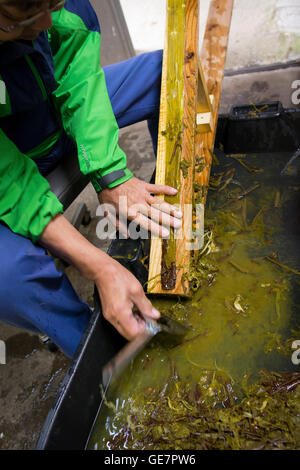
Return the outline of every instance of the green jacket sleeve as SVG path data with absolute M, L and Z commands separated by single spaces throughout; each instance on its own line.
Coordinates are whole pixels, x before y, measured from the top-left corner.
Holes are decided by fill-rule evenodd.
M 4 222 L 12 231 L 27 238 L 29 238 L 34 242 L 38 241 L 44 229 L 52 219 L 59 213 L 63 213 L 63 208 L 54 194 L 50 190 L 50 186 L 46 179 L 41 176 L 35 163 L 28 157 L 21 153 L 17 148 L 0 128 L 0 221 Z
M 89 175 L 96 191 L 102 190 L 98 179 L 117 171 L 123 175 L 107 187 L 113 187 L 120 184 L 133 176 L 127 168 L 127 161 L 125 153 L 118 147 L 119 129 L 111 105 L 107 90 L 104 73 L 100 66 L 100 46 L 101 34 L 96 31 L 89 31 L 80 17 L 64 9 L 53 15 L 53 25 L 49 32 L 49 40 L 54 59 L 55 76 L 58 86 L 53 95 L 55 105 L 61 116 L 63 125 L 66 132 L 77 144 L 80 169 L 83 174 Z

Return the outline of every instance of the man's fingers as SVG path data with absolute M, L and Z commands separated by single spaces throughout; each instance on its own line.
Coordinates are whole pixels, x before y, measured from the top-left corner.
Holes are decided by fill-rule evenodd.
M 133 205 L 128 207 L 128 218 L 129 220 L 133 220 L 140 214 L 148 215 L 150 212 L 150 205 L 146 202 L 142 203 L 134 204 Z
M 176 229 L 178 229 L 181 227 L 182 223 L 181 219 L 173 217 L 164 212 L 162 212 L 160 206 L 152 205 L 149 212 L 148 216 L 152 221 L 159 222 L 160 225 L 164 225 L 167 227 L 172 227 Z
M 141 316 L 133 314 L 132 310 L 129 310 L 116 318 L 112 319 L 108 319 L 121 335 L 130 341 L 134 339 L 137 335 L 142 333 L 145 329 L 145 321 L 142 317 L 147 317 L 156 320 L 160 318 L 160 312 L 152 306 L 151 302 L 145 296 L 141 296 L 136 298 L 134 302 L 136 306 L 141 314 Z
M 148 184 L 146 187 L 146 188 L 150 193 L 155 194 L 164 194 L 172 196 L 172 195 L 176 195 L 178 191 L 176 189 L 169 186 L 165 185 Z
M 151 232 L 152 235 L 154 235 L 162 237 L 168 237 L 170 233 L 166 228 L 161 226 L 147 217 L 140 213 L 137 216 L 133 221 L 135 223 L 140 226 L 146 230 Z
M 136 205 L 128 210 L 128 218 L 131 220 L 137 221 L 137 217 L 141 214 L 147 217 L 151 220 L 160 224 L 158 225 L 165 225 L 167 228 L 172 227 L 177 229 L 181 227 L 181 222 L 180 217 L 182 214 L 175 207 L 165 203 L 161 204 L 152 204 L 154 205 L 146 204 L 142 204 Z M 177 217 L 172 215 L 177 213 Z M 141 220 L 145 222 L 145 218 Z M 142 227 L 147 228 L 146 225 Z M 165 208 L 165 211 L 161 210 Z
M 142 317 L 149 318 L 156 320 L 160 318 L 160 312 L 152 306 L 152 304 L 148 298 L 143 294 L 144 295 L 139 295 L 135 297 L 133 301 L 134 301 L 135 305 L 138 309 Z
M 142 290 L 132 296 L 132 302 L 137 308 L 141 315 L 135 314 L 133 313 L 132 308 L 129 308 L 121 311 L 118 315 L 114 316 L 109 316 L 105 317 L 113 324 L 113 326 L 117 329 L 119 333 L 127 339 L 130 340 L 134 339 L 137 335 L 142 333 L 145 328 L 145 321 L 143 317 L 152 319 L 157 320 L 160 316 L 160 312 L 153 307 L 151 303 Z
M 111 322 L 116 329 L 117 329 L 119 333 L 129 341 L 133 339 L 139 334 L 143 332 L 145 328 L 145 323 L 141 320 L 138 319 L 133 315 L 132 310 L 129 310 L 125 312 L 124 311 L 117 317 L 111 320 Z
M 174 217 L 180 219 L 183 217 L 182 211 L 178 208 L 177 207 L 166 202 L 156 197 L 150 195 L 147 197 L 147 201 L 149 205 L 154 206 L 161 211 Z

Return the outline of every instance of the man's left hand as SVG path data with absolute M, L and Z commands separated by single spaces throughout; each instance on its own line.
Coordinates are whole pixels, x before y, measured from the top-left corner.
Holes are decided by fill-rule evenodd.
M 168 237 L 170 227 L 177 229 L 181 227 L 182 212 L 176 207 L 165 202 L 156 196 L 161 195 L 176 196 L 177 190 L 169 186 L 162 185 L 158 185 L 147 183 L 134 177 L 112 189 L 107 188 L 101 191 L 98 196 L 100 204 L 109 204 L 113 206 L 119 219 L 117 223 L 117 228 L 124 234 L 128 236 L 127 229 L 127 225 L 121 222 L 120 216 L 126 217 L 129 220 L 133 221 L 138 225 L 151 232 L 151 234 L 163 237 Z

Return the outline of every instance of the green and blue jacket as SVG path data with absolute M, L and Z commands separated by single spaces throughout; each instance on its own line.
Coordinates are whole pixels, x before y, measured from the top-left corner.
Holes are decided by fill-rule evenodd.
M 0 83 L 5 85 L 5 95 L 0 104 L 0 222 L 4 223 L 13 231 L 36 242 L 51 219 L 63 211 L 63 207 L 50 189 L 48 181 L 39 173 L 35 160 L 63 154 L 66 139 L 70 139 L 76 144 L 81 173 L 88 175 L 97 192 L 101 190 L 101 182 L 105 176 L 115 173 L 121 176 L 108 186 L 113 187 L 122 183 L 133 176 L 127 168 L 126 156 L 118 145 L 118 126 L 113 113 L 106 86 L 104 73 L 100 66 L 100 29 L 96 15 L 88 0 L 68 0 L 61 11 L 53 13 L 53 25 L 49 31 L 41 33 L 35 42 L 15 41 L 3 43 L 0 47 Z

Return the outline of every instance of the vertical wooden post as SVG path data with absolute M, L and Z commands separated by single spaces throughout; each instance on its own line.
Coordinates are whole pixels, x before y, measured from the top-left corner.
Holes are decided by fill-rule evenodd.
M 204 133 L 197 129 L 196 142 L 196 153 L 205 160 L 206 165 L 202 172 L 195 173 L 195 183 L 202 185 L 204 189 L 203 203 L 205 203 L 209 181 L 217 124 L 222 84 L 227 51 L 230 27 L 234 0 L 211 0 L 207 23 L 202 48 L 200 55 L 200 61 L 207 86 L 208 94 L 213 96 L 214 109 L 212 115 L 212 131 Z
M 195 151 L 196 121 L 196 112 L 198 92 L 198 66 L 199 62 L 198 47 L 199 23 L 199 0 L 168 0 L 167 11 L 167 17 L 166 42 L 164 52 L 161 103 L 156 180 L 156 184 L 167 184 L 177 188 L 179 192 L 177 198 L 165 197 L 166 202 L 179 204 L 183 213 L 188 204 L 192 209 L 194 178 L 193 174 Z M 192 212 L 186 211 L 182 229 L 175 234 L 172 229 L 169 240 L 152 239 L 151 245 L 148 292 L 187 295 L 189 286 L 183 279 L 183 275 L 189 268 L 191 253 L 186 247 L 189 240 L 189 231 L 192 227 Z
M 224 70 L 233 5 L 233 0 L 211 0 L 211 2 L 200 60 L 198 54 L 199 0 L 168 0 L 167 15 L 166 43 L 164 53 L 161 102 L 161 110 L 159 132 L 156 183 L 176 187 L 179 191 L 177 199 L 166 197 L 166 202 L 179 203 L 184 215 L 183 226 L 176 237 L 173 231 L 169 240 L 153 238 L 151 244 L 148 286 L 148 293 L 189 295 L 189 285 L 184 279 L 184 274 L 188 272 L 192 253 L 188 248 L 191 229 L 199 230 L 202 221 L 192 219 L 192 211 L 184 211 L 188 205 L 192 206 L 194 195 L 194 185 L 197 184 L 197 190 L 202 187 L 201 198 L 197 197 L 197 203 L 205 204 L 210 173 L 217 124 L 222 82 Z

